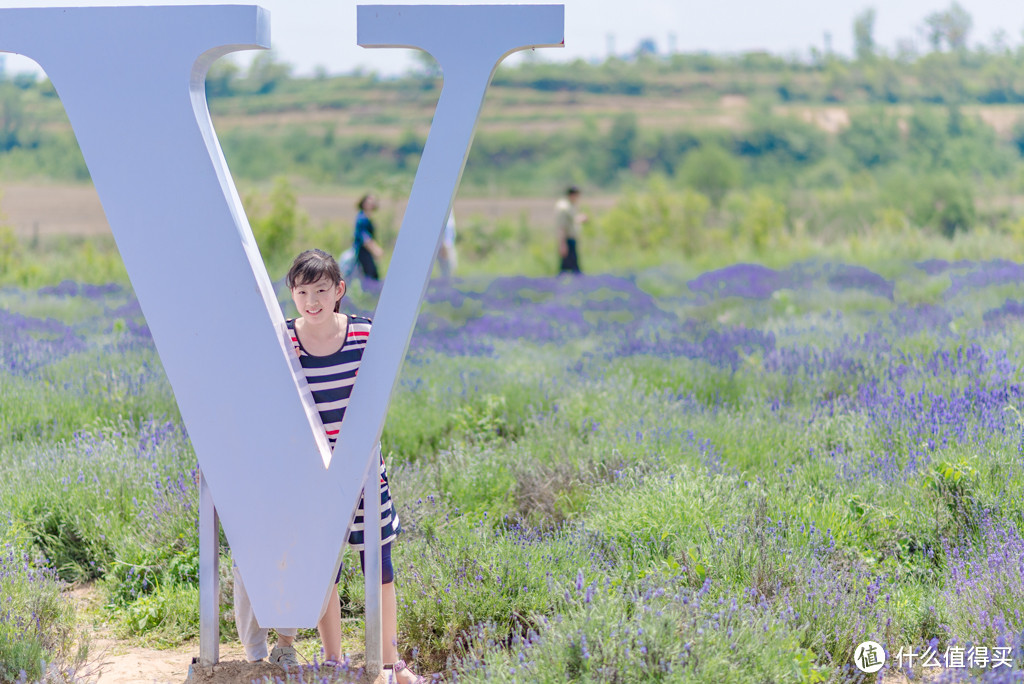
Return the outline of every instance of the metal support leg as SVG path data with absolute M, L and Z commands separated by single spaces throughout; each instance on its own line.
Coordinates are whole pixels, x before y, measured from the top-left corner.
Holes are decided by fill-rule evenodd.
M 383 655 L 381 587 L 382 572 L 381 559 L 381 532 L 380 489 L 378 468 L 375 464 L 364 486 L 364 520 L 365 588 L 366 668 L 368 676 L 375 677 L 383 670 Z
M 219 613 L 220 597 L 219 574 L 219 521 L 209 488 L 200 470 L 199 537 L 200 646 L 200 665 L 211 666 L 219 662 Z

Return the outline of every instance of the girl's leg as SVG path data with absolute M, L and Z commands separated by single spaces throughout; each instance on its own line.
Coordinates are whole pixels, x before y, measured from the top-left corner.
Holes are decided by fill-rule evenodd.
M 399 650 L 397 644 L 397 601 L 394 580 L 394 569 L 391 557 L 392 548 L 390 542 L 383 545 L 381 549 L 382 581 L 381 591 L 382 631 L 382 650 L 383 662 L 386 666 L 395 664 L 400 661 Z M 394 680 L 399 684 L 413 684 L 421 679 L 406 667 L 399 672 L 394 673 Z M 365 554 L 360 551 L 360 560 L 365 573 Z
M 381 591 L 382 625 L 383 649 L 383 663 L 396 663 L 399 659 L 397 644 L 397 603 L 394 582 L 382 584 Z
M 383 661 L 387 664 L 393 664 L 399 662 L 399 654 L 397 644 L 397 604 L 395 586 L 393 582 L 383 583 L 381 589 L 383 645 Z M 399 671 L 394 672 L 394 681 L 400 684 L 414 684 L 423 680 L 407 667 Z
M 325 659 L 329 661 L 341 662 L 341 642 L 340 601 L 336 584 L 331 593 L 325 613 L 321 617 L 318 623 L 318 629 L 325 654 Z

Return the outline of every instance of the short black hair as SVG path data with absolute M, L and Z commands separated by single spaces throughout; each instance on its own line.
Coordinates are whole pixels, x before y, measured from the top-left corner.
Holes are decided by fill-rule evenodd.
M 286 284 L 289 289 L 293 289 L 297 286 L 314 283 L 325 277 L 329 278 L 335 286 L 344 282 L 341 273 L 339 265 L 332 255 L 322 250 L 312 249 L 303 252 L 297 256 L 287 274 L 286 279 Z M 335 313 L 340 312 L 340 299 L 335 306 Z
M 566 191 L 567 196 L 573 195 L 580 194 L 580 189 L 574 185 L 569 185 Z

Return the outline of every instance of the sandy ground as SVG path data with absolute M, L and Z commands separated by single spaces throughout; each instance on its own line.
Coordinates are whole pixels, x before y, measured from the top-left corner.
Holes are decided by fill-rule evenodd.
M 96 621 L 87 626 L 90 643 L 90 660 L 80 675 L 97 684 L 246 684 L 253 681 L 272 681 L 285 675 L 281 668 L 266 662 L 246 663 L 244 652 L 239 643 L 223 643 L 219 645 L 219 663 L 208 668 L 192 662 L 199 657 L 198 641 L 173 649 L 157 649 L 118 640 L 107 625 Z M 91 584 L 68 591 L 67 597 L 77 604 L 81 615 L 96 618 L 99 614 L 100 594 Z M 388 684 L 387 678 L 382 675 L 375 680 L 359 680 L 355 684 Z M 363 653 L 350 656 L 357 667 L 363 662 Z M 350 677 L 340 677 L 339 682 L 353 682 Z
M 19 237 L 67 235 L 77 236 L 110 235 L 110 229 L 95 189 L 90 185 L 54 185 L 0 184 L 0 223 L 11 226 Z M 559 189 L 555 189 L 551 197 L 521 198 L 458 198 L 455 203 L 455 216 L 465 218 L 478 216 L 490 221 L 505 217 L 516 219 L 525 214 L 530 225 L 540 226 L 553 225 L 554 207 Z M 299 206 L 309 217 L 314 226 L 332 222 L 348 226 L 354 219 L 357 196 L 353 194 L 300 193 L 298 197 Z M 586 210 L 599 212 L 611 207 L 617 199 L 613 196 L 584 196 L 582 204 Z M 393 199 L 383 196 L 381 209 L 399 216 L 404 213 L 406 201 Z
M 161 650 L 131 644 L 117 639 L 107 625 L 96 621 L 87 626 L 90 643 L 90 661 L 86 669 L 88 676 L 101 684 L 181 683 L 186 681 L 193 658 L 199 655 L 198 643 L 175 649 Z M 68 592 L 68 597 L 76 603 L 81 615 L 97 616 L 101 599 L 97 590 L 90 584 Z M 244 652 L 239 644 L 221 644 L 220 649 L 220 658 L 225 661 L 244 660 Z

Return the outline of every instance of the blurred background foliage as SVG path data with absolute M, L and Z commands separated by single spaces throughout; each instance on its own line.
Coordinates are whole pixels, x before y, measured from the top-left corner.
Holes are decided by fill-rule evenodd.
M 823 49 L 786 57 L 757 52 L 727 55 L 665 51 L 650 39 L 631 52 L 596 62 L 552 63 L 535 54 L 496 71 L 460 188 L 460 198 L 556 197 L 569 182 L 584 187 L 584 198 L 612 198 L 610 211 L 594 216 L 583 248 L 589 265 L 648 263 L 661 257 L 715 259 L 707 252 L 726 246 L 762 260 L 781 245 L 805 244 L 806 250 L 906 230 L 953 237 L 974 230 L 1015 238 L 1022 229 L 1017 197 L 1024 181 L 1024 46 L 1011 46 L 1005 34 L 971 43 L 971 17 L 959 4 L 922 18 L 921 44 L 903 43 L 888 51 L 874 42 L 874 10 L 864 10 L 852 23 L 856 52 L 851 58 Z M 226 59 L 215 63 L 206 82 L 211 109 L 220 140 L 272 273 L 280 269 L 278 256 L 313 241 L 340 253 L 352 217 L 339 217 L 337 224 L 317 224 L 302 213 L 295 196 L 305 192 L 360 194 L 370 189 L 387 198 L 406 198 L 420 157 L 442 81 L 439 69 L 428 56 L 403 76 L 385 78 L 369 71 L 299 77 L 271 51 L 243 66 Z M 56 92 L 46 78 L 22 73 L 0 79 L 0 182 L 86 183 L 89 176 Z M 551 225 L 532 216 L 461 216 L 462 272 L 552 273 Z M 12 264 L 12 255 L 33 248 L 1 232 L 0 280 L 29 286 L 54 281 L 46 266 Z M 111 243 L 89 240 L 91 279 L 124 279 Z M 395 238 L 398 216 L 378 216 L 385 243 Z

